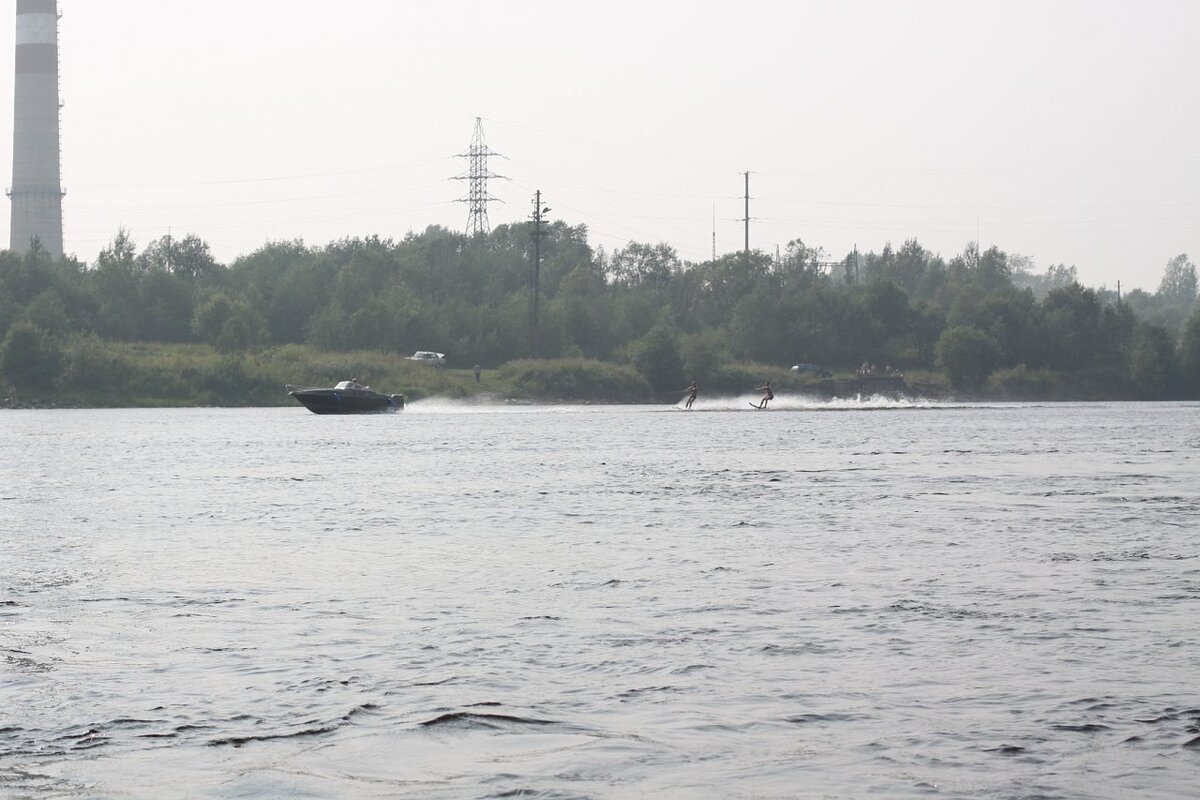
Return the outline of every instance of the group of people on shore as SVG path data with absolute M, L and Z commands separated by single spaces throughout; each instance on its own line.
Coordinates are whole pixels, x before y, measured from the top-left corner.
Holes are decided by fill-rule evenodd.
M 887 365 L 881 370 L 874 364 L 868 362 L 865 362 L 858 368 L 856 373 L 858 377 L 870 377 L 883 375 L 890 377 L 903 377 L 903 373 L 899 369 L 894 369 L 891 365 Z

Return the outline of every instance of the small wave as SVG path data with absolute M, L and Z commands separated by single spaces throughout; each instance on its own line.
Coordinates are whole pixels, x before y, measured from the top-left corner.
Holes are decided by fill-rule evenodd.
M 631 699 L 643 696 L 649 694 L 670 693 L 674 693 L 680 690 L 676 687 L 668 685 L 662 686 L 651 686 L 631 689 L 618 693 L 616 696 L 623 699 Z
M 448 712 L 418 724 L 423 728 L 445 728 L 475 730 L 498 730 L 514 726 L 540 726 L 556 725 L 554 721 L 500 714 L 465 712 Z
M 988 612 L 973 608 L 938 607 L 938 606 L 924 604 L 918 601 L 904 599 L 885 607 L 887 611 L 915 613 L 939 618 L 958 619 L 964 619 L 987 618 L 991 616 Z
M 810 642 L 797 645 L 782 645 L 770 644 L 761 648 L 759 652 L 768 655 L 817 655 L 831 653 L 831 649 L 819 644 Z
M 3 661 L 16 670 L 34 673 L 43 673 L 52 670 L 52 664 L 40 661 L 34 658 L 29 654 L 14 650 L 0 653 Z M 19 655 L 12 655 L 15 653 Z
M 1061 731 L 1087 733 L 1096 733 L 1111 730 L 1110 726 L 1097 723 L 1086 723 L 1082 724 L 1063 724 L 1051 725 L 1052 729 Z
M 440 680 L 417 682 L 410 684 L 414 687 L 429 687 L 445 685 L 454 683 L 458 681 L 457 675 Z
M 699 671 L 715 669 L 714 665 L 704 664 L 691 664 L 671 670 L 671 674 L 682 675 L 688 674 Z
M 1181 719 L 1194 718 L 1197 720 L 1197 725 L 1200 725 L 1200 708 L 1190 709 L 1178 709 L 1170 706 L 1157 716 L 1146 718 L 1140 718 L 1135 721 L 1146 724 L 1157 724 L 1172 721 L 1177 721 Z
M 824 714 L 812 713 L 803 714 L 785 718 L 785 721 L 792 724 L 802 725 L 822 723 L 863 721 L 873 718 L 864 714 L 845 712 L 833 712 Z
M 547 790 L 518 787 L 489 794 L 484 796 L 485 800 L 507 800 L 511 798 L 532 798 L 536 800 L 584 800 L 592 795 L 583 795 L 551 789 Z
M 349 724 L 357 717 L 378 710 L 379 706 L 372 703 L 365 703 L 353 708 L 336 720 L 329 723 L 287 732 L 277 733 L 253 734 L 238 736 L 228 736 L 210 740 L 207 745 L 214 747 L 224 746 L 241 747 L 252 742 L 284 740 L 317 736 L 332 733 Z M 238 718 L 246 716 L 240 714 Z
M 213 747 L 226 746 L 240 747 L 252 742 L 283 740 L 322 735 L 336 731 L 340 726 L 335 724 L 300 730 L 288 733 L 239 736 L 225 737 L 209 741 L 208 745 Z

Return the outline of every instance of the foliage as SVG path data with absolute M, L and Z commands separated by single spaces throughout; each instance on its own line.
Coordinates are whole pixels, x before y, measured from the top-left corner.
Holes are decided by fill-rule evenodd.
M 584 359 L 548 360 L 519 360 L 505 365 L 501 372 L 501 377 L 509 383 L 512 394 L 517 397 L 594 401 L 626 401 L 636 398 L 650 398 L 650 387 L 640 375 L 629 367 Z
M 195 333 L 221 353 L 233 353 L 253 348 L 263 343 L 267 335 L 266 323 L 260 314 L 242 299 L 231 297 L 226 292 L 217 292 L 197 307 L 192 320 L 192 328 Z
M 1176 394 L 1179 388 L 1179 374 L 1174 344 L 1169 333 L 1161 327 L 1150 325 L 1142 325 L 1137 329 L 1130 354 L 1130 374 L 1142 398 L 1158 400 L 1168 399 Z
M 988 394 L 998 399 L 1009 400 L 1017 400 L 1034 398 L 1041 399 L 1062 399 L 1064 386 L 1058 374 L 1045 369 L 1029 369 L 1024 363 L 1013 367 L 999 370 L 991 374 L 987 380 Z
M 62 349 L 48 333 L 26 321 L 20 321 L 11 325 L 0 345 L 0 375 L 16 387 L 24 389 L 43 390 L 53 387 L 58 377 L 62 359 Z
M 962 390 L 1014 393 L 1127 393 L 1141 383 L 1147 396 L 1200 395 L 1193 317 L 1196 312 L 1196 268 L 1183 253 L 1167 263 L 1158 292 L 1117 293 L 1081 286 L 1074 266 L 1052 265 L 1040 276 L 1026 257 L 969 244 L 946 259 L 911 239 L 899 247 L 831 259 L 822 249 L 793 238 L 778 257 L 753 250 L 689 264 L 668 244 L 631 243 L 610 253 L 589 244 L 586 228 L 557 221 L 543 228 L 537 355 L 550 361 L 625 362 L 657 392 L 672 392 L 694 377 L 708 388 L 741 392 L 761 382 L 763 376 L 741 374 L 749 363 L 763 373 L 810 361 L 847 374 L 863 361 L 894 365 L 908 373 L 937 366 Z M 350 238 L 312 247 L 301 241 L 271 242 L 224 267 L 198 236 L 163 237 L 142 248 L 122 229 L 89 265 L 35 251 L 23 255 L 0 251 L 0 338 L 20 323 L 14 354 L 39 343 L 62 352 L 62 381 L 41 391 L 82 392 L 87 386 L 116 395 L 225 403 L 234 395 L 248 402 L 277 402 L 277 383 L 301 380 L 278 372 L 259 380 L 283 353 L 300 352 L 326 366 L 339 353 L 352 365 L 373 350 L 381 375 L 426 393 L 469 394 L 451 373 L 478 363 L 490 370 L 533 355 L 530 225 L 519 222 L 473 238 L 436 226 L 395 239 Z M 441 378 L 406 373 L 402 357 L 416 350 L 445 352 L 451 367 Z M 151 368 L 132 352 L 149 343 L 199 347 Z M 492 391 L 514 390 L 497 376 Z M 322 381 L 344 377 L 340 366 Z
M 946 374 L 952 386 L 957 390 L 976 391 L 983 385 L 997 364 L 999 349 L 993 338 L 972 326 L 959 326 L 948 329 L 940 336 L 935 349 L 936 363 Z
M 632 362 L 637 371 L 657 391 L 672 391 L 683 379 L 683 362 L 680 352 L 678 332 L 670 322 L 661 322 L 653 328 L 643 337 L 631 344 Z
M 1199 306 L 1186 323 L 1180 350 L 1181 379 L 1192 397 L 1200 396 L 1200 307 Z
M 685 334 L 680 338 L 679 347 L 683 375 L 686 380 L 706 381 L 714 375 L 727 358 L 725 347 L 727 335 L 722 329 L 700 331 L 693 334 Z
M 1190 310 L 1197 298 L 1198 286 L 1197 270 L 1186 254 L 1181 254 L 1169 259 L 1157 294 L 1171 304 L 1179 305 L 1186 309 Z

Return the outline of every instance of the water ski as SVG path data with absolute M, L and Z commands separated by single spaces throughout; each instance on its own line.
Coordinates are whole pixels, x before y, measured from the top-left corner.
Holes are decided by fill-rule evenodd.
M 754 408 L 758 410 L 766 410 L 765 408 L 761 407 L 756 404 L 752 402 L 749 403 L 750 407 Z

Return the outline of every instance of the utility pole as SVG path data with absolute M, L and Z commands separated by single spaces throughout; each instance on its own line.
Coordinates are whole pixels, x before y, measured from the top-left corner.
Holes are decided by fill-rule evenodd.
M 488 178 L 508 179 L 504 176 L 490 172 L 488 165 L 488 156 L 500 156 L 488 148 L 485 140 L 481 118 L 477 117 L 472 141 L 467 151 L 455 157 L 468 159 L 468 170 L 466 174 L 455 176 L 452 180 L 469 180 L 468 196 L 455 201 L 469 204 L 466 234 L 469 238 L 479 233 L 486 234 L 490 232 L 487 210 L 487 203 L 491 201 L 504 202 L 488 194 L 487 184 Z
M 535 192 L 533 202 L 534 210 L 530 218 L 533 223 L 533 228 L 531 235 L 534 245 L 534 256 L 530 312 L 531 348 L 533 357 L 538 357 L 540 353 L 540 343 L 539 339 L 540 327 L 539 301 L 540 295 L 540 243 L 545 233 L 542 228 L 545 216 L 551 209 L 542 205 L 540 189 Z
M 749 237 L 749 224 L 750 220 L 749 205 L 749 179 L 750 171 L 744 172 L 745 186 L 744 203 L 745 201 L 745 215 L 743 220 L 744 224 L 745 235 L 744 254 L 748 259 L 750 250 Z
M 712 230 L 712 261 L 716 262 L 716 227 L 715 204 L 714 202 L 713 207 Z

